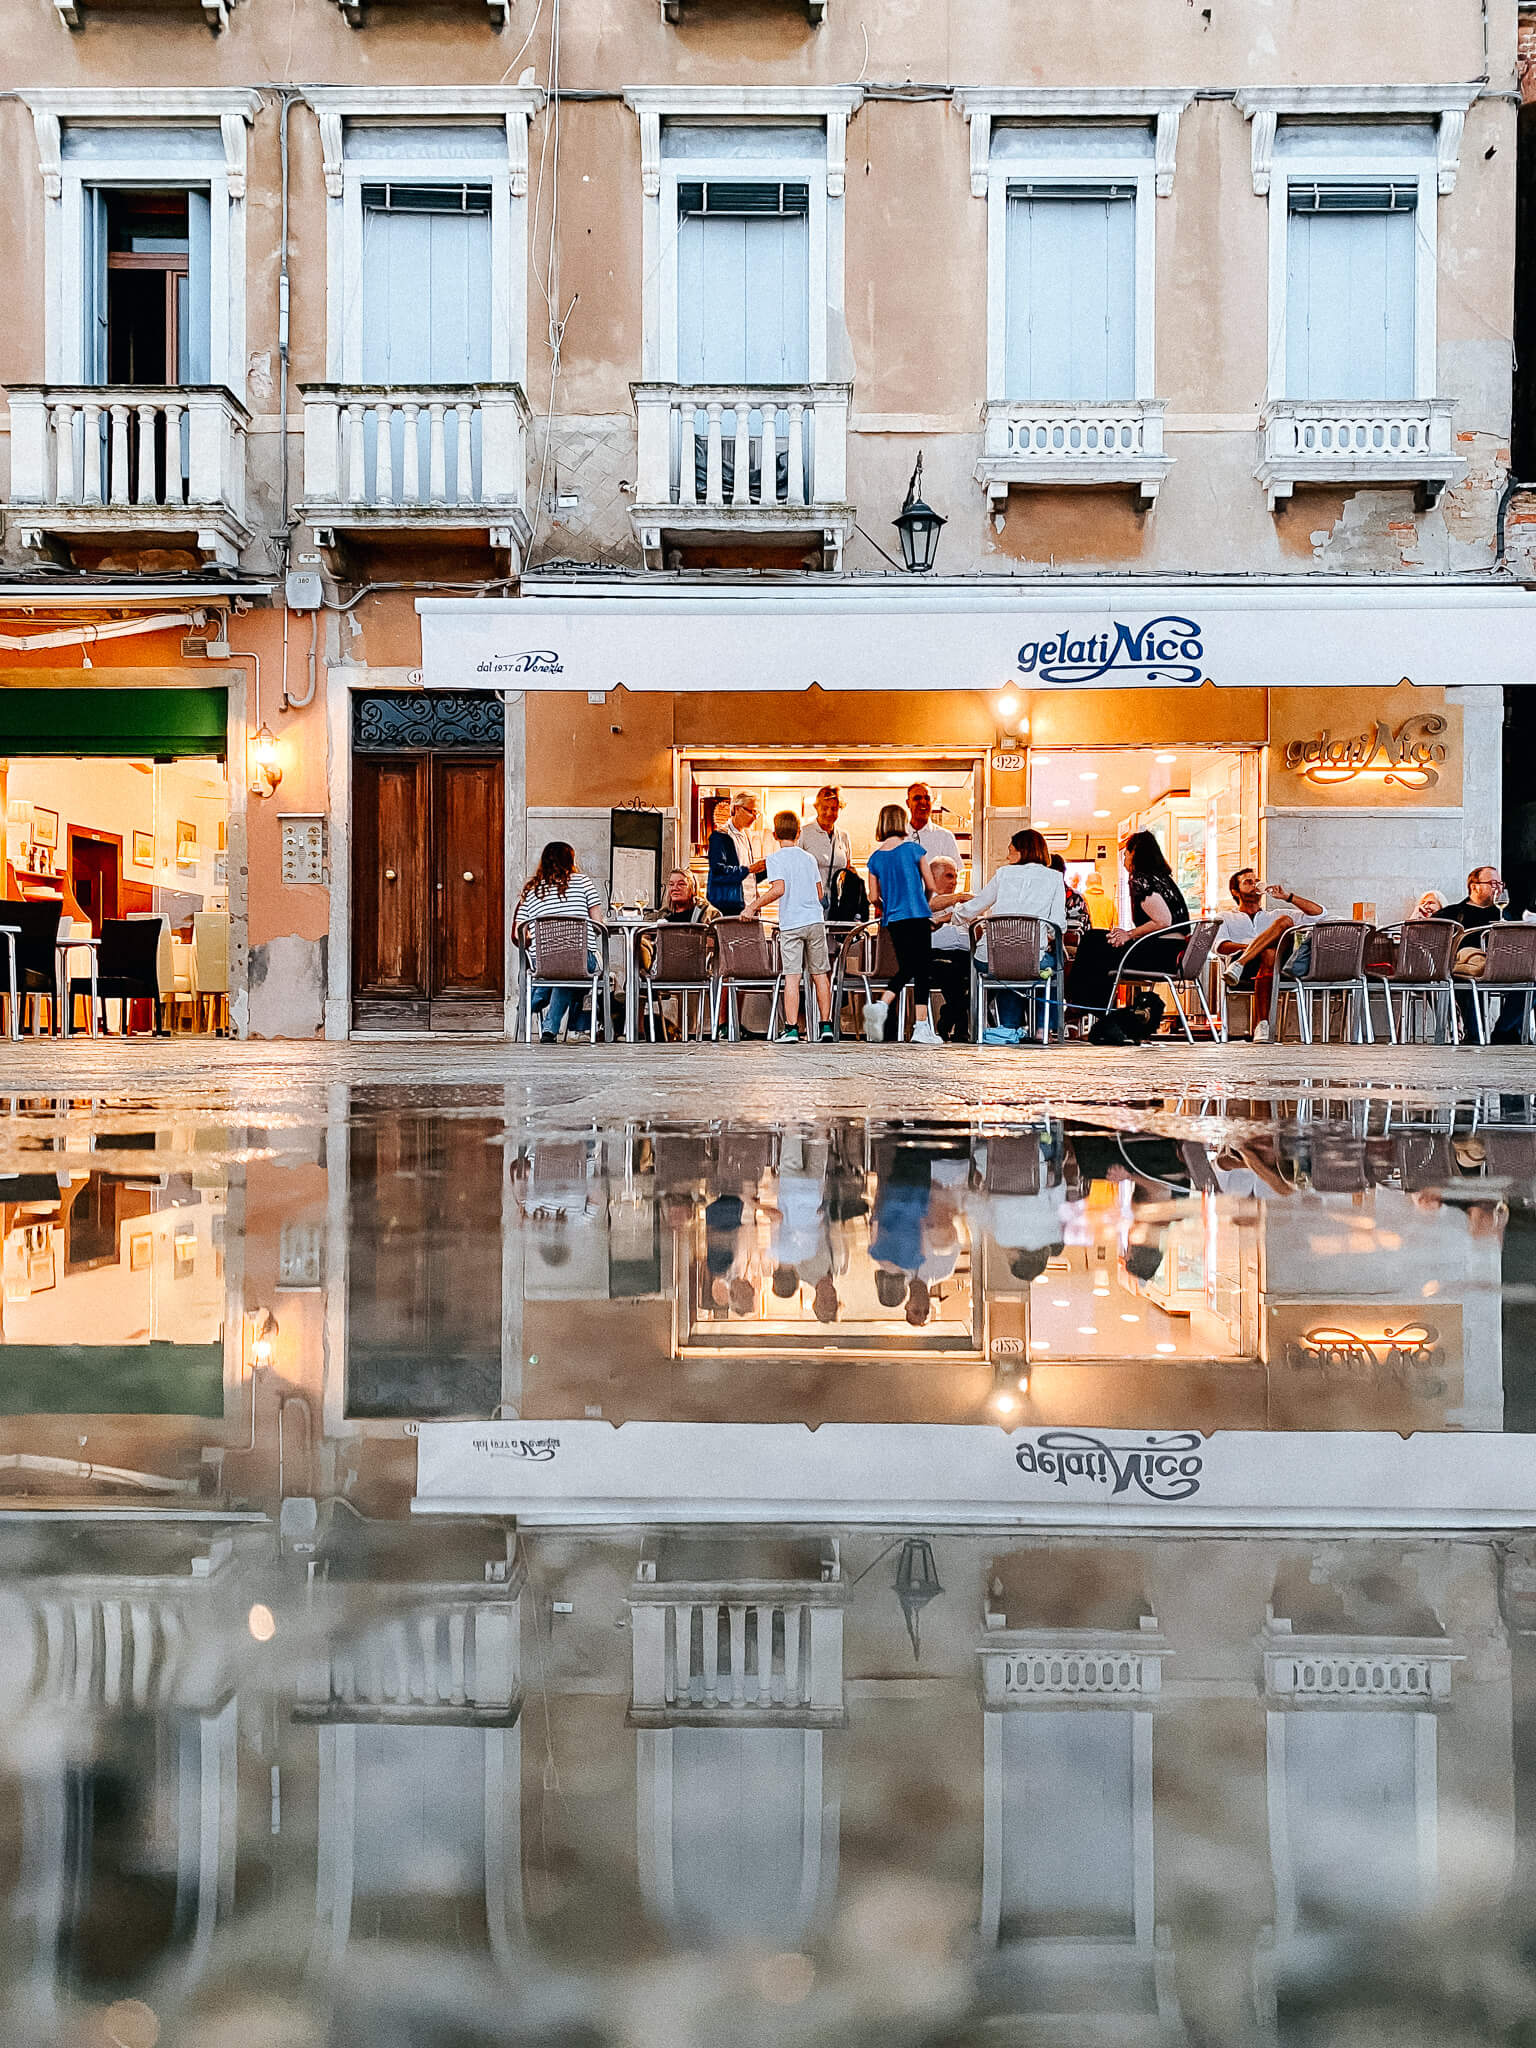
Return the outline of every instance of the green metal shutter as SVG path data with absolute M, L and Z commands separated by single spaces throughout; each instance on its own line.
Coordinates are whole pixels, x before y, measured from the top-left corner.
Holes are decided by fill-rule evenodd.
M 223 757 L 227 746 L 227 692 L 224 688 L 60 689 L 0 688 L 0 756 L 51 755 L 113 757 Z

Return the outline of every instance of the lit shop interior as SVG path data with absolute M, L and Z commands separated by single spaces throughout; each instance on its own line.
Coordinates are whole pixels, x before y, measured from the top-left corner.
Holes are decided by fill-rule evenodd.
M 94 940 L 99 976 L 133 982 L 134 1000 L 107 1003 L 106 1024 L 113 1031 L 155 1028 L 205 1031 L 227 1030 L 230 935 L 228 864 L 229 781 L 224 752 L 224 692 L 143 692 L 144 701 L 166 731 L 70 733 L 66 713 L 45 699 L 87 698 L 87 712 L 129 692 L 7 692 L 9 758 L 0 758 L 6 899 L 35 911 L 21 922 L 25 943 L 51 950 L 52 913 L 57 912 L 57 939 Z M 91 953 L 82 944 L 66 955 L 75 984 L 89 979 Z M 25 1024 L 53 1023 L 30 1006 Z M 72 1020 L 76 1029 L 88 1022 L 82 1000 Z M 65 753 L 70 744 L 93 746 L 92 754 Z M 155 925 L 153 936 L 134 927 Z
M 1030 750 L 1027 800 L 1031 819 L 1066 862 L 1069 878 L 1080 891 L 1096 871 L 1104 892 L 1116 902 L 1119 923 L 1131 922 L 1127 883 L 1119 862 L 1119 851 L 1132 832 L 1151 831 L 1166 853 L 1192 915 L 1214 914 L 1231 907 L 1227 878 L 1236 870 L 1257 860 L 1260 759 L 1258 748 L 1141 748 Z

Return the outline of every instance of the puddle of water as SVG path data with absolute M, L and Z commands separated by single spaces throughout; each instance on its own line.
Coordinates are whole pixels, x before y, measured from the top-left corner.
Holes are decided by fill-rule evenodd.
M 1064 1105 L 966 1120 L 633 1121 L 584 1129 L 481 1090 L 332 1092 L 324 1121 L 135 1102 L 16 1103 L 0 1137 L 0 1910 L 0 2039 L 47 2048 L 477 2048 L 504 2043 L 716 2044 L 1518 2040 L 1536 2023 L 1527 1926 L 1535 1579 L 1536 1117 L 1525 1097 Z

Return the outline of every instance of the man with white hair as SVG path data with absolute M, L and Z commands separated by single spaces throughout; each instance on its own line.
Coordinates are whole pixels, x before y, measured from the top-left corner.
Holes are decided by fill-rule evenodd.
M 756 879 L 765 872 L 765 861 L 751 831 L 758 814 L 757 798 L 749 792 L 739 790 L 734 796 L 727 826 L 711 831 L 708 846 L 707 901 L 724 915 L 740 915 L 751 909 L 756 897 Z
M 931 792 L 927 784 L 919 779 L 910 786 L 907 793 L 907 807 L 910 824 L 909 837 L 919 843 L 928 857 L 945 857 L 953 861 L 959 874 L 960 857 L 957 839 L 951 831 L 931 822 L 933 803 Z
M 969 1037 L 972 946 L 968 928 L 955 920 L 952 907 L 936 911 L 933 917 L 931 968 L 933 988 L 943 999 L 936 1026 L 940 1038 L 948 1043 L 963 1042 Z M 942 853 L 930 858 L 936 900 L 954 896 L 959 890 L 959 866 L 955 858 Z

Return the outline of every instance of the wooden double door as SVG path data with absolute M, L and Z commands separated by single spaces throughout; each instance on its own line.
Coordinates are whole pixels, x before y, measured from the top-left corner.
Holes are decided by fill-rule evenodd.
M 361 1029 L 501 1030 L 505 1019 L 503 755 L 419 752 L 354 755 L 353 832 L 354 1025 Z

